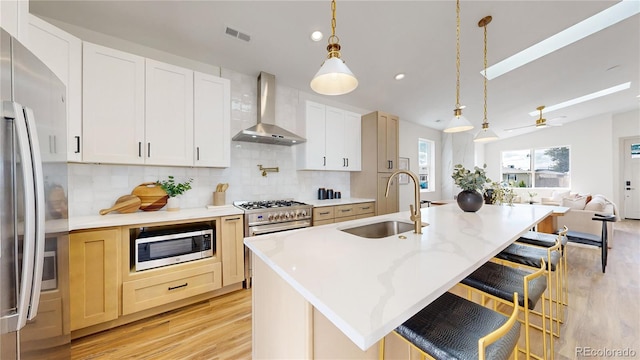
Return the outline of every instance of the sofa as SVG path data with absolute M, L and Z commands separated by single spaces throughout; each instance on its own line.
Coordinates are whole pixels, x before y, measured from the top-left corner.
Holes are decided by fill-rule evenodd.
M 579 194 L 566 191 L 553 191 L 551 197 L 540 197 L 540 203 L 544 205 L 550 205 L 568 207 L 572 209 L 563 216 L 557 217 L 557 224 L 559 228 L 566 225 L 569 230 L 593 234 L 599 237 L 602 231 L 602 222 L 591 220 L 597 214 L 617 215 L 617 209 L 615 204 L 602 195 Z M 608 230 L 608 247 L 612 248 L 614 234 L 613 222 L 607 222 Z

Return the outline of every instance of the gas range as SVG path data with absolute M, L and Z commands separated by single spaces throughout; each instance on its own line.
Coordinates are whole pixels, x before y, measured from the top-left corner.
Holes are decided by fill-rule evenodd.
M 232 204 L 237 207 L 244 210 L 245 218 L 245 236 L 250 236 L 272 232 L 311 226 L 312 210 L 313 206 L 297 201 L 286 199 L 288 200 L 245 201 L 237 201 Z M 265 226 L 279 224 L 276 226 Z
M 232 204 L 244 211 L 244 236 L 248 237 L 302 228 L 311 226 L 312 214 L 313 206 L 300 202 L 289 199 L 285 200 L 251 201 L 237 201 Z M 250 251 L 245 246 L 245 287 L 250 289 L 251 285 L 252 269 Z

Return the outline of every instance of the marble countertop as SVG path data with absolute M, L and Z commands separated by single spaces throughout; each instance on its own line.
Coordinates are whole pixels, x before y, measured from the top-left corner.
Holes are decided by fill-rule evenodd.
M 551 213 L 553 208 L 544 206 L 507 206 L 485 205 L 476 213 L 464 213 L 455 203 L 422 209 L 423 230 L 423 234 L 415 234 L 411 231 L 402 234 L 407 239 L 400 239 L 397 235 L 379 239 L 362 238 L 339 230 L 386 220 L 397 220 L 410 223 L 408 211 L 339 223 L 246 238 L 245 243 L 252 251 L 326 317 L 361 349 L 365 350 L 453 286 Z
M 221 206 L 211 206 L 200 208 L 181 209 L 177 211 L 168 211 L 164 210 L 154 211 L 140 211 L 128 214 L 114 214 L 73 217 L 69 219 L 69 230 L 77 230 L 139 224 L 186 220 L 194 220 L 214 217 L 234 215 L 243 215 L 244 211 L 232 205 L 223 205 Z

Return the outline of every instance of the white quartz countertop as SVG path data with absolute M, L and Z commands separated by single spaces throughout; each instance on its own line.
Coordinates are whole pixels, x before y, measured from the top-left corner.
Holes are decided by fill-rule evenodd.
M 365 350 L 453 286 L 551 213 L 553 208 L 545 206 L 507 206 L 485 205 L 476 213 L 464 213 L 455 203 L 422 209 L 423 229 L 423 234 L 415 234 L 411 231 L 402 234 L 407 239 L 400 239 L 397 235 L 379 239 L 362 238 L 339 230 L 385 220 L 398 220 L 410 223 L 408 211 L 356 220 L 246 238 L 245 243 L 252 251 L 326 317 L 361 349 Z
M 343 198 L 341 199 L 335 199 L 317 200 L 319 199 L 304 200 L 303 202 L 307 204 L 312 205 L 315 207 L 333 206 L 340 205 L 345 205 L 361 203 L 370 202 L 375 202 L 375 199 L 361 198 Z
M 188 220 L 194 220 L 214 217 L 236 215 L 243 215 L 244 211 L 232 205 L 223 205 L 221 206 L 212 206 L 200 208 L 181 209 L 177 211 L 168 211 L 164 210 L 154 211 L 140 211 L 128 214 L 113 214 L 77 217 L 72 217 L 69 221 L 69 230 L 77 230 L 108 227 L 173 221 Z

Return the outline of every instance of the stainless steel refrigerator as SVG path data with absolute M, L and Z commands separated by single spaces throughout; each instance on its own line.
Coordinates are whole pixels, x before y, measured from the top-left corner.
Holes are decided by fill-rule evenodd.
M 70 353 L 68 242 L 66 136 L 65 88 L 62 82 L 38 59 L 5 31 L 0 29 L 0 248 L 0 359 L 69 359 Z

